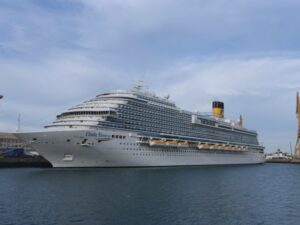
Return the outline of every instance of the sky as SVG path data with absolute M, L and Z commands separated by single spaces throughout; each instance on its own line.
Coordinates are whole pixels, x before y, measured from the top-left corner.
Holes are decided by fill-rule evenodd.
M 120 89 L 129 89 L 142 79 L 148 89 L 163 97 L 169 94 L 178 107 L 188 110 L 210 112 L 212 100 L 225 101 L 225 117 L 236 119 L 242 114 L 244 118 L 245 127 L 259 131 L 259 140 L 266 148 L 266 152 L 272 152 L 279 148 L 288 152 L 295 145 L 297 128 L 295 111 L 296 93 L 300 88 L 300 1 L 292 0 L 136 0 L 0 0 L 0 94 L 5 96 L 0 102 L 0 131 L 16 131 L 18 116 L 21 115 L 21 130 L 37 130 L 52 122 L 60 112 L 105 91 Z

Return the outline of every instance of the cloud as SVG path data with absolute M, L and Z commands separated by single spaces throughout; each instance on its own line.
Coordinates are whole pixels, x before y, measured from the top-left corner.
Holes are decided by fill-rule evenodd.
M 225 111 L 227 118 L 238 118 L 240 114 L 244 115 L 246 127 L 258 130 L 261 140 L 270 150 L 280 146 L 286 150 L 290 140 L 293 140 L 296 128 L 294 99 L 297 88 L 300 84 L 298 73 L 300 69 L 300 58 L 293 58 L 267 57 L 269 58 L 223 59 L 225 60 L 212 59 L 204 61 L 193 61 L 176 63 L 159 72 L 154 71 L 146 77 L 147 85 L 160 96 L 171 95 L 171 99 L 175 101 L 179 107 L 193 111 L 211 112 L 211 101 L 218 99 L 224 101 L 226 107 Z M 18 113 L 22 114 L 24 129 L 37 128 L 53 121 L 56 115 L 67 108 L 93 97 L 100 92 L 113 89 L 129 89 L 133 83 L 139 79 L 139 74 L 129 74 L 102 65 L 82 55 L 67 54 L 59 53 L 60 57 L 54 56 L 40 65 L 25 64 L 13 62 L 0 65 L 5 74 L 9 75 L 0 86 L 7 98 L 2 103 L 2 114 L 7 120 L 3 126 L 7 129 L 10 123 L 11 130 L 15 129 Z M 17 91 L 13 88 L 15 84 L 19 87 Z M 286 136 L 291 136 L 288 142 Z M 279 137 L 274 140 L 274 136 Z
M 4 127 L 0 130 L 7 129 L 9 122 L 11 125 L 10 131 L 15 129 L 16 125 L 16 119 L 19 113 L 22 115 L 24 128 L 33 127 L 37 128 L 53 121 L 58 113 L 84 100 L 92 98 L 97 94 L 103 91 L 107 91 L 131 83 L 126 73 L 121 73 L 97 62 L 89 59 L 85 55 L 72 52 L 65 52 L 61 51 L 42 60 L 37 63 L 31 61 L 7 60 L 0 61 L 1 75 L 0 89 L 5 98 L 0 102 L 1 110 L 1 117 L 6 119 Z
M 161 51 L 165 55 L 165 51 L 198 54 L 208 53 L 212 51 L 221 53 L 228 52 L 243 52 L 285 50 L 283 49 L 295 50 L 298 46 L 295 42 L 300 35 L 296 30 L 299 19 L 297 9 L 300 4 L 296 1 L 283 2 L 279 1 L 229 1 L 220 0 L 206 1 L 172 1 L 168 0 L 158 1 L 137 1 L 133 0 L 117 1 L 85 0 L 79 2 L 86 7 L 82 18 L 83 30 L 81 43 L 94 48 L 104 48 L 123 49 L 135 47 L 135 50 Z
M 298 29 L 299 19 L 298 12 L 300 7 L 298 1 L 265 1 L 226 1 L 222 0 L 204 1 L 173 1 L 169 0 L 157 1 L 114 0 L 110 1 L 79 0 L 73 1 L 66 0 L 56 1 L 18 1 L 17 5 L 9 0 L 3 2 L 0 9 L 0 48 L 6 57 L 10 55 L 36 59 L 54 51 L 62 49 L 84 51 L 92 57 L 97 57 L 102 63 L 112 65 L 124 69 L 130 69 L 136 72 L 143 70 L 147 72 L 148 68 L 155 68 L 159 69 L 183 57 L 211 57 L 232 54 L 263 54 L 289 52 L 288 54 L 299 52 L 299 34 Z
M 250 58 L 226 59 L 222 60 L 218 59 L 174 65 L 168 70 L 161 73 L 164 78 L 165 92 L 169 93 L 172 99 L 176 100 L 179 106 L 195 111 L 211 112 L 211 101 L 216 100 L 221 100 L 225 102 L 225 113 L 228 118 L 238 118 L 241 113 L 244 116 L 246 127 L 258 130 L 260 135 L 260 139 L 267 147 L 269 151 L 279 147 L 289 151 L 289 141 L 294 140 L 297 129 L 295 115 L 295 96 L 296 92 L 300 86 L 300 77 L 298 76 L 300 69 L 300 58 L 262 57 L 264 58 Z
M 179 65 L 172 67 L 172 70 L 162 75 L 169 79 L 174 76 L 178 78 L 177 82 L 173 82 L 169 91 L 179 97 L 191 91 L 191 89 L 197 91 L 201 89 L 205 95 L 212 97 L 222 96 L 226 97 L 231 96 L 255 96 L 265 98 L 272 95 L 276 91 L 285 91 L 294 90 L 300 86 L 300 78 L 298 75 L 300 67 L 300 62 L 299 58 L 282 58 L 278 57 L 268 58 L 259 58 L 242 59 L 244 58 L 219 60 L 218 58 L 212 61 L 207 60 L 197 63 L 190 63 L 186 65 Z
M 137 80 L 144 79 L 149 87 L 161 95 L 171 94 L 171 98 L 182 108 L 191 110 L 210 111 L 210 102 L 215 99 L 224 100 L 226 104 L 226 116 L 235 118 L 243 113 L 247 126 L 258 130 L 261 135 L 261 139 L 271 150 L 279 147 L 287 149 L 288 137 L 294 138 L 296 129 L 294 113 L 295 93 L 300 86 L 299 73 L 299 34 L 298 28 L 300 3 L 294 0 L 282 1 L 237 1 L 213 0 L 209 1 L 161 0 L 146 1 L 132 0 L 77 0 L 13 1 L 5 0 L 0 2 L 0 92 L 6 96 L 0 103 L 1 130 L 15 130 L 18 113 L 22 114 L 24 128 L 37 128 L 52 121 L 57 113 L 105 90 L 130 88 Z

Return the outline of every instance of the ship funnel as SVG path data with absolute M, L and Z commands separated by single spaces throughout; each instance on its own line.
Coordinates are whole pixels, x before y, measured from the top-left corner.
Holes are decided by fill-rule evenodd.
M 242 128 L 243 126 L 244 121 L 242 115 L 240 115 L 239 124 Z
M 212 112 L 214 117 L 219 118 L 224 118 L 224 104 L 223 102 L 215 101 L 212 103 L 213 109 L 212 109 L 213 111 Z

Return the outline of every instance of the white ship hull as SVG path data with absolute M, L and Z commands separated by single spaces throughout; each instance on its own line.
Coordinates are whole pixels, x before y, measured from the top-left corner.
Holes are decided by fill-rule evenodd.
M 125 132 L 117 130 L 105 130 L 74 130 L 52 131 L 24 133 L 16 133 L 18 137 L 30 143 L 35 150 L 49 161 L 53 167 L 139 167 L 162 166 L 222 165 L 235 164 L 253 164 L 264 163 L 265 159 L 264 154 L 257 151 L 234 152 L 223 150 L 214 151 L 207 149 L 201 149 L 185 147 L 163 147 L 159 146 L 155 147 L 139 144 L 137 134 Z M 111 138 L 113 136 L 122 138 Z

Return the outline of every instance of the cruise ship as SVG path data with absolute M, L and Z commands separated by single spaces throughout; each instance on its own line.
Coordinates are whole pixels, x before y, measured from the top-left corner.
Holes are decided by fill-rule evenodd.
M 264 147 L 259 144 L 256 131 L 250 130 L 243 127 L 242 120 L 236 121 L 224 119 L 224 102 L 213 102 L 213 114 L 210 115 L 183 110 L 167 97 L 159 97 L 144 89 L 140 83 L 130 90 L 109 92 L 100 94 L 95 97 L 65 111 L 58 115 L 55 121 L 38 132 L 17 132 L 17 136 L 25 141 L 50 162 L 53 167 L 135 167 L 213 165 L 242 164 L 257 164 L 265 162 Z

